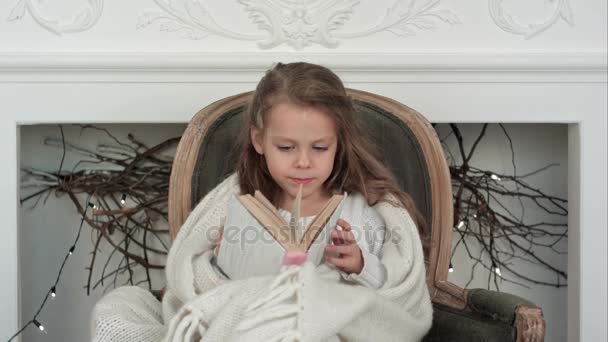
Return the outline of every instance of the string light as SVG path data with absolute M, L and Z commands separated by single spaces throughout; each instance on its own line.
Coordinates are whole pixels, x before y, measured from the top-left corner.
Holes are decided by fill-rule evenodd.
M 33 323 L 39 330 L 44 332 L 46 333 L 44 326 L 35 319 L 33 319 Z
M 121 199 L 121 201 L 120 201 L 123 206 L 126 202 L 126 197 L 127 197 L 126 193 L 123 193 Z
M 97 207 L 94 203 L 90 202 L 88 202 L 88 206 L 92 208 L 92 209 L 96 209 Z
M 500 177 L 495 174 L 491 174 L 491 179 L 498 181 L 502 180 L 501 179 Z
M 491 271 L 495 272 L 498 276 L 502 276 L 500 268 L 494 263 L 492 263 L 491 270 Z
M 461 220 L 457 226 L 458 229 L 460 229 L 464 226 L 465 222 Z
M 449 270 L 448 268 L 449 273 L 453 273 L 454 271 L 454 269 L 452 264 L 450 261 L 449 266 Z
M 34 315 L 32 320 L 23 325 L 7 342 L 10 342 L 16 337 L 20 334 L 31 324 L 35 325 L 39 330 L 47 334 L 44 326 L 37 320 L 38 316 L 41 312 L 47 302 L 49 298 L 56 298 L 56 289 L 60 279 L 62 273 L 68 258 L 68 257 L 72 255 L 78 242 L 80 237 L 87 212 L 87 206 L 85 206 L 77 233 L 73 244 L 70 248 L 68 252 L 65 256 L 58 273 L 55 281 L 51 288 L 47 293 L 42 303 Z M 87 199 L 88 207 L 95 209 L 96 207 L 93 203 L 89 202 L 90 197 L 91 199 L 92 194 L 90 194 Z

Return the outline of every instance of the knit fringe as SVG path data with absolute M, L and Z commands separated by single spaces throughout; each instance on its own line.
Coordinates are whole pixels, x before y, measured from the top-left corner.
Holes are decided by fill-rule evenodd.
M 293 265 L 284 267 L 281 272 L 273 282 L 266 293 L 249 305 L 245 310 L 243 314 L 243 318 L 237 327 L 236 331 L 244 331 L 260 327 L 263 324 L 270 321 L 285 320 L 288 327 L 284 332 L 274 337 L 271 341 L 281 342 L 296 341 L 302 341 L 302 336 L 299 330 L 299 317 L 303 308 L 300 292 L 303 286 L 302 281 L 303 266 Z
M 190 306 L 186 306 L 182 313 L 182 317 L 178 320 L 172 320 L 169 326 L 167 336 L 172 336 L 171 342 L 196 341 L 201 340 L 208 328 L 204 321 L 204 318 L 202 312 L 194 307 Z

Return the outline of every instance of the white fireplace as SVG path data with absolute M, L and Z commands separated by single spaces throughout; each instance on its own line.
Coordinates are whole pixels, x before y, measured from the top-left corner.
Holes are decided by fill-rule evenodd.
M 297 46 L 295 41 L 283 40 L 274 48 L 263 47 L 253 37 L 249 40 L 216 35 L 191 41 L 150 27 L 134 30 L 134 22 L 148 7 L 158 10 L 160 1 L 137 1 L 126 5 L 95 0 L 88 21 L 70 21 L 79 3 L 69 2 L 52 10 L 52 5 L 33 5 L 27 0 L 22 17 L 0 23 L 0 32 L 11 33 L 0 37 L 0 141 L 6 152 L 1 180 L 0 205 L 5 222 L 0 231 L 3 238 L 0 243 L 0 338 L 7 338 L 19 328 L 18 209 L 19 179 L 18 126 L 39 123 L 186 123 L 196 111 L 212 101 L 254 88 L 256 82 L 272 62 L 302 60 L 324 64 L 337 72 L 349 87 L 370 91 L 395 99 L 421 112 L 432 122 L 464 122 L 569 123 L 568 179 L 569 234 L 568 257 L 568 341 L 598 341 L 606 339 L 607 297 L 607 154 L 606 2 L 602 0 L 591 1 L 593 5 L 561 0 L 550 5 L 567 3 L 577 19 L 575 26 L 559 19 L 549 22 L 554 9 L 539 8 L 524 18 L 550 24 L 525 40 L 525 33 L 509 32 L 516 24 L 502 21 L 496 0 L 459 6 L 443 0 L 436 2 L 459 18 L 460 24 L 452 26 L 438 21 L 435 31 L 420 30 L 411 36 L 392 35 L 381 31 L 354 39 L 340 38 L 336 48 L 312 41 L 309 46 Z M 376 22 L 363 15 L 366 2 L 352 7 L 352 23 Z M 218 22 L 239 7 L 238 3 L 222 6 L 218 2 L 208 1 L 215 4 Z M 2 5 L 0 11 L 4 17 L 12 16 L 13 6 Z M 249 22 L 241 28 L 264 35 Z M 41 19 L 54 18 L 65 25 L 54 26 Z M 389 8 L 390 1 L 380 1 L 374 6 Z

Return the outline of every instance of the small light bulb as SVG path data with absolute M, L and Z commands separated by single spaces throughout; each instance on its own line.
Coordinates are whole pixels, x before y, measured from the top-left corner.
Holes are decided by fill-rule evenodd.
M 36 320 L 34 318 L 33 322 L 35 326 L 39 328 L 40 331 L 45 331 L 45 329 L 43 325 Z
M 500 181 L 501 179 L 500 177 L 495 174 L 492 174 L 491 177 L 493 180 Z
M 56 289 L 54 285 L 51 290 L 51 294 L 52 298 L 55 298 L 56 296 Z
M 475 214 L 472 215 L 474 216 L 472 217 L 477 218 L 477 215 Z
M 126 203 L 126 199 L 127 195 L 123 193 L 121 198 L 121 202 L 120 200 L 121 204 L 125 205 L 124 204 Z
M 91 202 L 88 203 L 89 207 L 90 207 L 94 209 L 96 209 L 97 206 L 93 203 Z
M 449 270 L 449 274 L 450 273 L 454 272 L 454 269 L 451 262 L 450 261 L 448 272 Z
M 496 267 L 495 269 L 495 273 L 500 276 L 501 276 L 501 273 L 500 268 Z
M 69 250 L 69 255 L 72 255 L 75 249 L 75 246 L 72 246 Z
M 459 229 L 461 229 L 464 225 L 464 221 L 460 221 L 457 227 Z

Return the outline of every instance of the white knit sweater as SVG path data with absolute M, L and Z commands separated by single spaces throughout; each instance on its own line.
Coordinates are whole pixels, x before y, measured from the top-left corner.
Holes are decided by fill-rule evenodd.
M 100 300 L 93 312 L 93 341 L 198 341 L 204 337 L 205 341 L 339 341 L 419 341 L 429 329 L 432 321 L 432 308 L 426 283 L 422 249 L 416 227 L 406 210 L 381 201 L 373 207 L 386 224 L 386 235 L 380 260 L 386 271 L 385 282 L 376 290 L 343 282 L 340 273 L 324 264 L 318 267 L 311 265 L 285 267 L 278 276 L 265 276 L 235 281 L 226 280 L 219 276 L 210 262 L 213 254 L 213 242 L 211 230 L 219 228 L 229 196 L 240 191 L 234 173 L 214 189 L 198 204 L 181 229 L 170 251 L 166 266 L 167 290 L 162 303 L 162 317 L 159 303 L 143 289 L 132 287 L 118 288 Z M 362 200 L 354 202 L 353 211 L 362 213 L 366 203 Z M 360 218 L 353 221 L 360 225 Z
M 365 202 L 360 194 L 349 194 L 344 200 L 343 205 L 344 209 L 339 217 L 351 224 L 353 234 L 362 253 L 364 264 L 362 271 L 358 274 L 348 274 L 339 270 L 344 280 L 373 288 L 379 288 L 384 283 L 386 270 L 384 266 L 380 261 L 385 232 L 385 224 L 379 214 L 372 208 L 365 203 L 363 210 L 359 213 L 352 212 L 357 202 Z M 247 274 L 266 275 L 276 275 L 278 269 L 272 273 L 269 267 L 263 263 L 272 261 L 280 263 L 282 256 L 273 251 L 268 251 L 268 248 L 279 247 L 275 245 L 260 245 L 261 250 L 255 255 L 242 256 L 242 247 L 240 243 L 224 243 L 220 250 L 219 263 L 223 265 L 237 265 L 232 267 L 232 271 L 240 269 L 246 270 Z M 301 239 L 305 229 L 315 216 L 300 217 L 296 230 L 296 238 Z M 291 213 L 285 209 L 279 208 L 278 213 L 286 222 L 290 222 Z M 217 265 L 217 272 L 227 280 L 226 271 Z M 353 220 L 357 220 L 362 223 L 357 225 Z M 316 264 L 324 262 L 322 258 Z
M 382 246 L 384 242 L 385 230 L 385 224 L 381 216 L 371 207 L 365 203 L 360 220 L 361 224 L 354 224 L 353 220 L 358 219 L 352 211 L 346 210 L 340 217 L 351 224 L 352 231 L 356 241 L 362 253 L 364 264 L 363 270 L 358 274 L 350 274 L 340 271 L 340 273 L 345 280 L 376 289 L 382 286 L 385 280 L 386 272 L 384 265 L 380 261 L 382 254 Z M 300 219 L 298 238 L 301 238 L 303 231 L 302 227 L 307 227 L 310 222 L 316 216 L 307 216 Z M 346 208 L 352 208 L 354 204 L 350 203 L 361 199 L 356 198 L 363 195 L 360 194 L 351 194 L 345 200 L 345 204 Z M 292 215 L 289 211 L 279 208 L 278 212 L 288 223 Z

